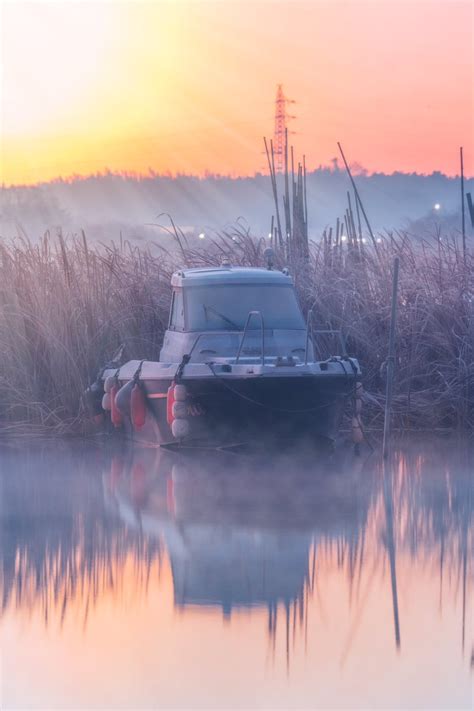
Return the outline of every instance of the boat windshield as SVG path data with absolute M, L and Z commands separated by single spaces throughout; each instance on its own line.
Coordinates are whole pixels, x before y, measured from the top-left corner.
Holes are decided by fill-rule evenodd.
M 194 331 L 243 331 L 250 310 L 257 310 L 261 312 L 264 320 L 265 328 L 298 330 L 305 329 L 305 324 L 292 286 L 288 285 L 234 284 L 230 285 L 219 285 L 187 287 L 185 291 L 187 322 L 187 330 Z M 248 328 L 253 330 L 262 328 L 260 319 L 256 316 L 250 320 Z

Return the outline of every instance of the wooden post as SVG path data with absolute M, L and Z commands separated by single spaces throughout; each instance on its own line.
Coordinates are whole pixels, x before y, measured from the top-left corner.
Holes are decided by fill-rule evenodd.
M 474 230 L 474 205 L 472 199 L 471 193 L 469 191 L 466 195 L 469 213 L 470 215 L 471 225 Z
M 308 222 L 307 195 L 307 175 L 306 166 L 305 155 L 303 155 L 303 182 L 304 196 L 303 194 L 304 202 L 304 213 L 305 235 L 305 257 L 309 259 L 309 245 Z
M 394 261 L 392 293 L 391 315 L 389 341 L 389 345 L 387 361 L 387 373 L 386 396 L 384 423 L 383 448 L 383 456 L 385 460 L 388 457 L 390 433 L 391 408 L 393 392 L 393 382 L 395 359 L 395 343 L 397 310 L 398 282 L 399 268 L 399 257 L 395 257 Z
M 348 249 L 351 247 L 352 243 L 352 238 L 349 220 L 348 219 L 348 211 L 346 208 L 344 216 L 344 220 L 347 236 L 347 241 Z
M 464 190 L 464 181 L 463 158 L 463 147 L 460 147 L 460 160 L 461 182 L 461 205 L 462 227 L 462 234 L 463 254 L 463 258 L 464 264 L 466 267 L 466 244 L 465 221 L 465 213 Z
M 396 565 L 396 553 L 394 527 L 393 496 L 393 489 L 391 465 L 382 462 L 383 474 L 383 488 L 386 523 L 386 545 L 389 559 L 393 614 L 395 638 L 396 647 L 399 651 L 401 644 L 400 621 L 399 611 L 397 578 Z
M 284 164 L 284 190 L 285 188 L 284 197 L 285 219 L 285 232 L 286 230 L 285 238 L 287 260 L 290 259 L 291 251 L 292 230 L 291 221 L 291 216 L 289 198 L 289 177 L 288 154 L 288 129 L 285 128 Z

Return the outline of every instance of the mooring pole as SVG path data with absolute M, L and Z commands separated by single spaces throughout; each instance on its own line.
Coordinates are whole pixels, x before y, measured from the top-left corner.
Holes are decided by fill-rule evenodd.
M 464 266 L 466 266 L 466 244 L 465 221 L 465 211 L 464 188 L 464 176 L 463 153 L 463 147 L 460 147 L 460 165 L 461 193 L 461 206 L 462 228 L 462 233 L 463 255 Z
M 471 193 L 469 191 L 466 195 L 467 203 L 472 227 L 474 230 L 474 205 L 472 199 Z
M 390 433 L 391 408 L 393 392 L 393 383 L 395 360 L 395 343 L 397 310 L 398 281 L 399 269 L 399 257 L 395 257 L 394 261 L 392 293 L 391 315 L 389 339 L 389 345 L 387 361 L 387 374 L 386 395 L 384 424 L 383 447 L 383 456 L 385 460 L 388 456 Z
M 392 599 L 392 604 L 396 647 L 399 651 L 401 644 L 400 623 L 396 563 L 396 553 L 394 525 L 393 486 L 391 464 L 382 462 L 383 478 L 383 488 L 386 523 L 386 545 L 389 559 Z

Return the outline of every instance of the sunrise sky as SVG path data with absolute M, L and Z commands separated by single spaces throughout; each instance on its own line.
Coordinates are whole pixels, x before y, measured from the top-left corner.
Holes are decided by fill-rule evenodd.
M 474 3 L 470 0 L 385 0 L 246 1 L 238 0 L 118 2 L 29 2 L 1 0 L 1 180 L 7 183 L 27 183 L 106 170 L 202 173 L 206 171 L 245 176 L 265 168 L 262 137 L 272 135 L 275 89 L 279 81 L 296 103 L 290 108 L 297 118 L 291 122 L 296 150 L 306 153 L 309 167 L 328 165 L 337 152 L 336 141 L 341 141 L 350 158 L 371 171 L 405 171 L 458 173 L 458 146 L 464 145 L 466 174 L 474 174 L 473 139 Z

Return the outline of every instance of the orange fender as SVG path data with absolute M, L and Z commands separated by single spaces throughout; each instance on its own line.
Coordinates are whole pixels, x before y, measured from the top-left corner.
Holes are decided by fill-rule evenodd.
M 119 387 L 117 384 L 114 384 L 110 392 L 111 400 L 111 420 L 113 425 L 117 428 L 121 426 L 123 421 L 122 415 L 117 407 L 116 402 L 116 397 Z

